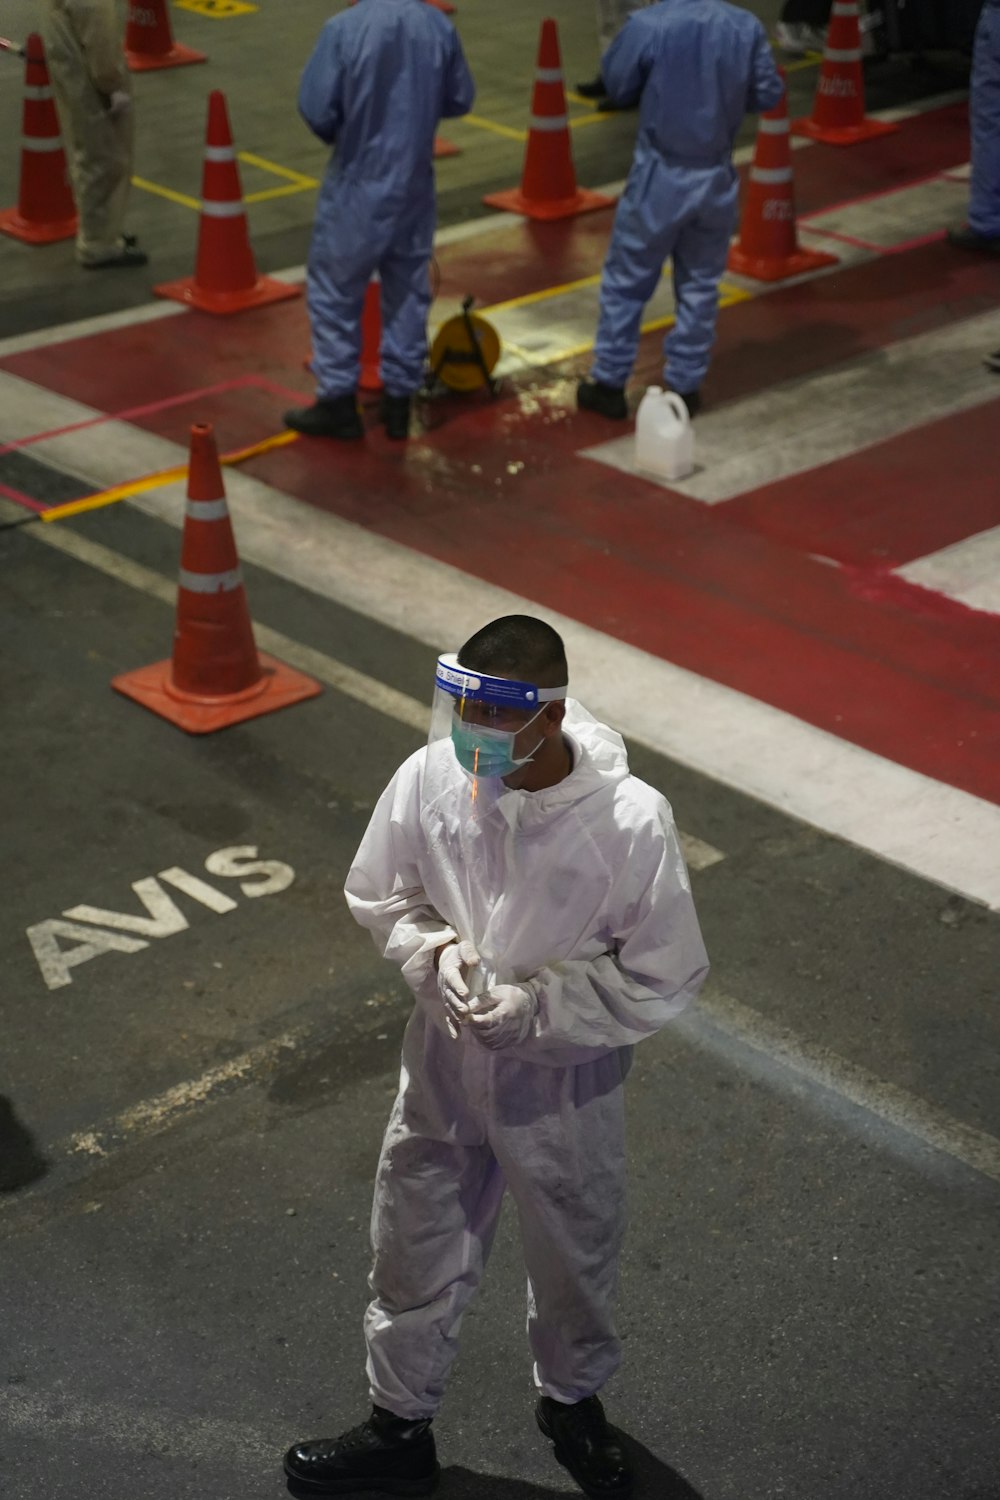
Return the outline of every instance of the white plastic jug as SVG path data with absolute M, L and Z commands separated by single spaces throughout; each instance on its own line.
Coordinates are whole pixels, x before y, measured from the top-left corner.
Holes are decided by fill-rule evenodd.
M 685 404 L 679 395 L 650 385 L 642 398 L 637 412 L 635 432 L 635 465 L 638 470 L 668 481 L 680 480 L 694 471 L 694 441 L 690 418 Z

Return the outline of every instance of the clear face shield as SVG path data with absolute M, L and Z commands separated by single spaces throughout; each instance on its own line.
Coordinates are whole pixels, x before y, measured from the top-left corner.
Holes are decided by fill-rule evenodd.
M 428 745 L 435 748 L 449 742 L 460 766 L 475 780 L 508 776 L 532 759 L 545 738 L 540 732 L 533 744 L 531 734 L 524 735 L 548 702 L 565 699 L 567 686 L 545 688 L 526 682 L 475 672 L 459 665 L 456 655 L 449 652 L 438 659 Z

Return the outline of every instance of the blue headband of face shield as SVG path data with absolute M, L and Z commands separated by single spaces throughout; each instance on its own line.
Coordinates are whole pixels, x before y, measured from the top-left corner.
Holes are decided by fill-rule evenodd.
M 457 760 L 468 773 L 477 778 L 508 776 L 532 759 L 542 742 L 541 738 L 528 755 L 519 757 L 514 754 L 514 738 L 537 717 L 547 702 L 564 699 L 568 687 L 543 688 L 531 683 L 472 671 L 461 666 L 453 653 L 438 658 L 435 700 L 451 703 L 450 734 Z M 513 730 L 496 729 L 485 724 L 465 721 L 462 710 L 465 704 L 515 711 L 533 711 L 527 722 Z

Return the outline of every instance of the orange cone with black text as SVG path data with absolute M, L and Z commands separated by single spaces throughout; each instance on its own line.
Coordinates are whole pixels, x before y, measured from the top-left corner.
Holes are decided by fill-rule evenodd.
M 865 116 L 861 37 L 857 0 L 834 0 L 811 118 L 797 118 L 792 125 L 793 133 L 834 145 L 849 145 L 897 131 L 899 126 Z
M 613 198 L 577 188 L 573 162 L 556 21 L 548 19 L 542 21 L 532 103 L 532 111 L 520 188 L 487 195 L 481 200 L 487 205 L 541 220 L 554 220 L 613 205 Z
M 127 64 L 132 72 L 153 70 L 205 62 L 207 55 L 174 41 L 167 6 L 167 0 L 129 0 L 129 4 L 124 45 Z
M 196 424 L 191 431 L 189 472 L 172 658 L 113 678 L 111 687 L 192 734 L 205 734 L 320 694 L 321 684 L 265 654 L 257 652 L 211 424 Z
M 787 95 L 783 95 L 779 105 L 761 115 L 752 163 L 749 171 L 739 239 L 730 250 L 727 263 L 730 270 L 763 282 L 773 282 L 837 263 L 837 257 L 829 253 L 801 249 L 797 238 L 792 158 L 790 147 Z
M 18 206 L 0 212 L 0 232 L 33 244 L 51 243 L 74 237 L 78 221 L 57 114 L 40 35 L 32 33 L 27 39 L 24 49 L 26 68 L 22 132 L 22 149 Z
M 301 295 L 301 288 L 258 274 L 250 241 L 238 167 L 224 95 L 218 89 L 209 94 L 207 134 L 202 183 L 202 199 L 195 276 L 153 287 L 155 295 L 177 300 L 214 314 L 228 315 L 256 306 Z

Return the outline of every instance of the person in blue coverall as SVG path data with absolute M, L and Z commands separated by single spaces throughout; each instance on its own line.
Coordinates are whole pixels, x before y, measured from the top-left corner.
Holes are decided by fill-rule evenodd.
M 960 248 L 1000 254 L 1000 0 L 985 0 L 977 25 L 974 42 L 970 97 L 971 159 L 970 201 L 967 226 L 948 233 L 950 243 Z
M 318 398 L 313 406 L 286 412 L 285 424 L 304 434 L 347 440 L 364 436 L 356 398 L 360 364 L 362 311 L 368 282 L 377 271 L 380 278 L 382 315 L 381 373 L 385 390 L 382 411 L 389 437 L 404 439 L 408 433 L 411 396 L 421 384 L 427 353 L 426 326 L 431 296 L 429 272 L 436 217 L 433 142 L 439 119 L 468 113 L 476 90 L 456 30 L 441 12 L 420 0 L 365 0 L 327 20 L 301 78 L 298 109 L 313 132 L 334 150 L 319 196 L 307 270 L 307 291 Z
M 722 0 L 660 0 L 630 16 L 602 60 L 602 75 L 611 97 L 622 103 L 640 99 L 639 134 L 630 173 L 617 213 L 601 280 L 600 311 L 591 377 L 577 388 L 578 406 L 620 420 L 629 415 L 624 388 L 635 361 L 643 309 L 657 287 L 665 258 L 671 257 L 677 321 L 664 342 L 665 381 L 683 398 L 692 414 L 700 407 L 700 387 L 708 367 L 716 324 L 718 289 L 738 215 L 738 180 L 730 155 L 744 113 L 770 110 L 779 103 L 785 88 L 759 18 Z

